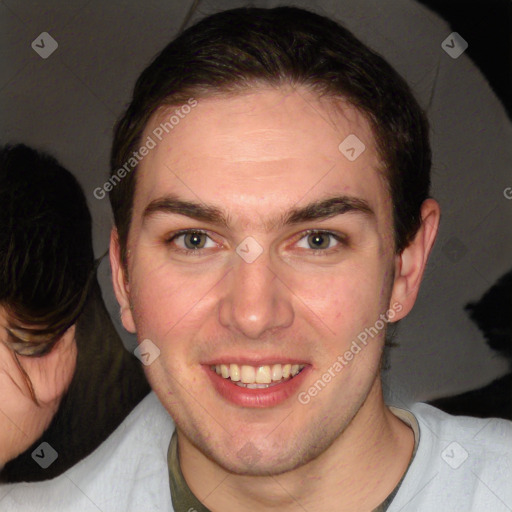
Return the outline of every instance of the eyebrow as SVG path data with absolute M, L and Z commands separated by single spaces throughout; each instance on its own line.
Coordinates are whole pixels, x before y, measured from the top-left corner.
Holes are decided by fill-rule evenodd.
M 268 231 L 306 222 L 324 220 L 347 213 L 356 213 L 368 217 L 375 217 L 375 213 L 365 199 L 344 195 L 331 197 L 312 202 L 302 207 L 295 207 L 274 219 L 266 222 L 265 226 Z M 180 199 L 172 194 L 152 201 L 144 210 L 142 217 L 144 221 L 150 217 L 157 214 L 181 215 L 212 224 L 230 228 L 231 216 L 218 207 Z

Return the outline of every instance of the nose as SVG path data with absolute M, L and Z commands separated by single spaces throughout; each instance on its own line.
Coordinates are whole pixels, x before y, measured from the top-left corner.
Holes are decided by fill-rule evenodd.
M 249 263 L 237 256 L 232 271 L 227 274 L 225 284 L 226 290 L 220 302 L 219 311 L 219 322 L 225 327 L 237 331 L 239 335 L 255 340 L 261 337 L 265 332 L 288 327 L 293 324 L 294 314 L 291 302 L 291 293 L 271 267 L 267 252 L 263 252 L 254 262 Z

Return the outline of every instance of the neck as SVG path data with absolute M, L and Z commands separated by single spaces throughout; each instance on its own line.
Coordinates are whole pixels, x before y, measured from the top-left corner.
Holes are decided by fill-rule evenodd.
M 389 411 L 383 400 L 380 379 L 376 378 L 370 393 L 348 426 L 327 450 L 315 459 L 291 471 L 279 475 L 259 476 L 246 476 L 230 473 L 205 456 L 178 431 L 178 445 L 181 470 L 191 490 L 211 511 L 236 512 L 243 510 L 278 511 L 286 512 L 302 508 L 310 512 L 333 510 L 342 512 L 372 510 L 385 500 L 398 483 L 407 469 L 414 446 L 414 435 L 411 429 Z

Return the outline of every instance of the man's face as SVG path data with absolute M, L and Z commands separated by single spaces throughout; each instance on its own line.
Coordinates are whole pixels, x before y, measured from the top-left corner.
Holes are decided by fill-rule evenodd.
M 124 325 L 137 330 L 139 342 L 149 338 L 161 353 L 145 370 L 151 385 L 187 439 L 218 464 L 231 471 L 250 474 L 280 473 L 311 460 L 330 446 L 350 422 L 376 385 L 385 328 L 380 330 L 340 369 L 335 364 L 362 332 L 373 326 L 390 307 L 394 262 L 391 200 L 377 168 L 379 163 L 371 129 L 359 111 L 344 105 L 342 114 L 326 101 L 321 102 L 307 91 L 261 90 L 246 95 L 204 99 L 159 141 L 153 131 L 172 114 L 154 115 L 146 128 L 142 141 L 151 135 L 158 143 L 139 164 L 132 222 L 128 240 L 128 294 L 134 313 Z M 224 364 L 236 374 L 241 365 L 255 367 L 239 371 L 250 380 L 254 376 L 267 377 L 266 365 L 279 378 L 279 363 L 305 366 L 294 378 L 260 390 L 242 387 L 212 370 L 212 366 Z M 279 223 L 291 210 L 334 197 L 345 197 L 351 206 L 345 213 L 293 223 Z M 216 207 L 225 214 L 227 225 L 173 213 L 168 198 Z M 338 146 L 353 133 L 367 148 L 352 162 Z M 331 380 L 308 400 L 304 398 L 309 389 L 330 369 Z M 205 231 L 201 234 L 173 235 L 184 229 Z

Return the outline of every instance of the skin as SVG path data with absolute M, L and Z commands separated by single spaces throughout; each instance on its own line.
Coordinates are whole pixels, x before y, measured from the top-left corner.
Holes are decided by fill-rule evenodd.
M 32 400 L 28 386 L 17 365 L 12 351 L 7 344 L 7 333 L 8 317 L 4 308 L 0 306 L 0 395 L 2 399 L 0 405 L 0 467 L 30 447 L 32 443 L 41 437 L 57 411 L 61 400 L 71 381 L 75 370 L 77 351 L 75 340 L 75 326 L 70 327 L 49 353 L 41 357 L 18 356 L 19 361 L 31 380 L 39 405 Z
M 404 317 L 413 306 L 439 223 L 439 205 L 430 199 L 422 205 L 423 224 L 412 244 L 400 255 L 394 253 L 391 202 L 382 176 L 370 126 L 358 111 L 341 103 L 337 109 L 305 90 L 258 90 L 238 96 L 199 99 L 198 105 L 140 162 L 131 228 L 129 229 L 127 275 L 119 261 L 119 247 L 115 228 L 111 238 L 111 258 L 115 288 L 125 328 L 138 334 L 139 341 L 149 338 L 161 351 L 159 358 L 145 368 L 149 382 L 177 425 L 180 465 L 192 492 L 212 511 L 267 510 L 291 511 L 370 510 L 385 499 L 404 474 L 412 453 L 414 440 L 412 430 L 390 412 L 383 402 L 379 373 L 384 329 L 306 406 L 293 397 L 274 407 L 255 409 L 231 404 L 216 393 L 200 365 L 217 356 L 285 356 L 307 361 L 312 368 L 301 392 L 313 385 L 361 333 L 397 302 L 402 306 L 394 321 Z M 335 195 L 347 195 L 367 200 L 375 215 L 352 213 L 287 227 L 267 226 L 270 220 L 294 207 Z M 143 219 L 143 211 L 150 202 L 172 192 L 183 199 L 219 206 L 230 216 L 230 228 L 161 212 Z M 175 231 L 187 228 L 204 229 L 210 237 L 201 255 L 184 256 L 177 251 L 186 247 L 184 237 L 165 243 Z M 326 230 L 347 235 L 347 245 L 332 239 L 322 255 L 308 242 L 307 229 Z M 365 143 L 366 149 L 353 163 L 343 156 L 337 146 L 351 133 Z M 257 260 L 248 265 L 234 250 L 249 235 L 264 249 Z M 247 462 L 237 454 L 248 442 L 258 456 Z M 143 136 L 143 141 L 162 120 L 162 111 L 151 118 Z

